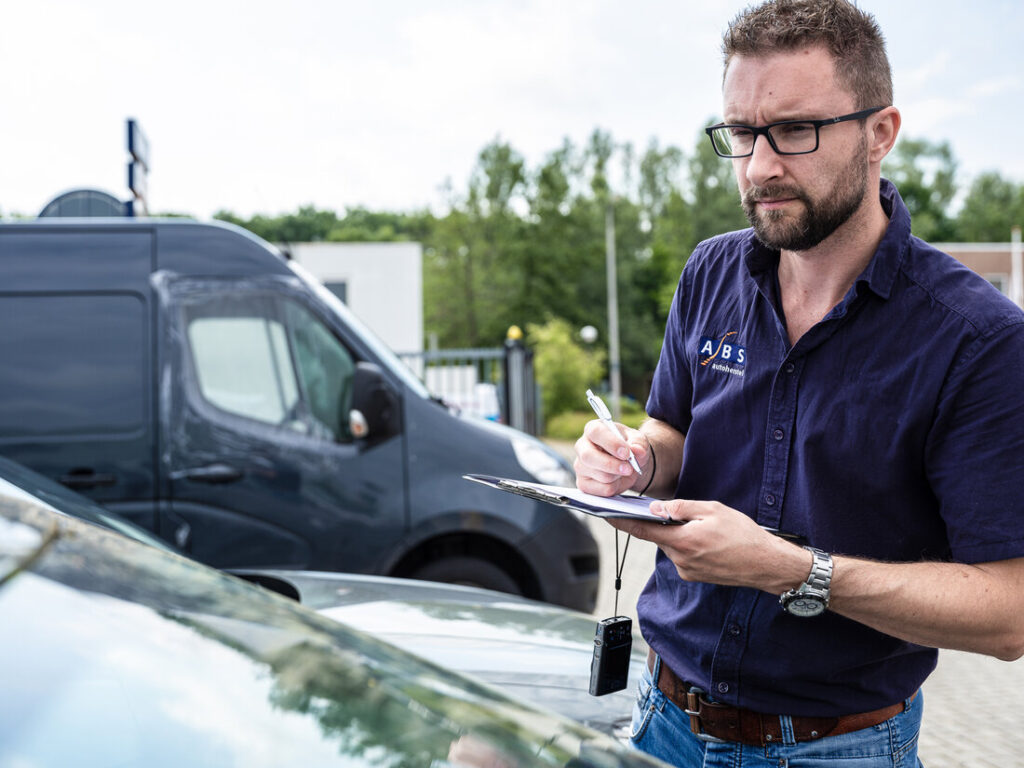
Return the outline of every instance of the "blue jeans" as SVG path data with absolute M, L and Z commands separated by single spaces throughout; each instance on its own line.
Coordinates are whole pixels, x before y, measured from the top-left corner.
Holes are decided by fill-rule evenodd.
M 632 719 L 631 742 L 633 746 L 680 768 L 823 768 L 830 765 L 842 768 L 911 768 L 918 766 L 917 745 L 923 707 L 923 695 L 919 692 L 903 712 L 878 725 L 860 730 L 807 742 L 796 743 L 785 735 L 792 733 L 789 717 L 782 717 L 783 743 L 766 746 L 749 746 L 732 742 L 714 743 L 701 741 L 690 731 L 689 718 L 653 684 L 651 672 L 645 667 L 640 681 Z

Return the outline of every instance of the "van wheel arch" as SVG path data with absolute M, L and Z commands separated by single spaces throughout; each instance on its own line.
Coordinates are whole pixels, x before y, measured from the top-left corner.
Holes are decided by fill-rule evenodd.
M 543 599 L 538 578 L 522 554 L 505 542 L 486 536 L 460 534 L 451 534 L 421 543 L 416 549 L 406 554 L 389 575 L 398 577 L 430 580 L 474 586 L 521 595 L 533 599 Z

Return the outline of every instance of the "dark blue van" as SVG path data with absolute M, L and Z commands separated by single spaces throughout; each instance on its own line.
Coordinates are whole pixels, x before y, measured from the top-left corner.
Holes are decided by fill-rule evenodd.
M 451 413 L 336 297 L 272 246 L 235 226 L 169 219 L 49 219 L 0 224 L 0 453 L 87 495 L 217 568 L 278 567 L 370 573 L 479 585 L 591 611 L 597 595 L 598 549 L 585 522 L 565 510 L 498 492 L 460 478 L 468 471 L 572 485 L 569 465 L 540 441 L 515 430 Z

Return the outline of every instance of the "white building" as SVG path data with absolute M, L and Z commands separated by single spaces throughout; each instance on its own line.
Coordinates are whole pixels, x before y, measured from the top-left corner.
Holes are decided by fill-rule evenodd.
M 370 243 L 290 243 L 285 247 L 296 261 L 319 279 L 396 353 L 423 352 L 423 302 L 422 247 L 420 243 L 404 242 Z

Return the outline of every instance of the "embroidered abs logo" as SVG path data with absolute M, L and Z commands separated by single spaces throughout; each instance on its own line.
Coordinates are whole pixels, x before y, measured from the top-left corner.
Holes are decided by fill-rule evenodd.
M 737 331 L 730 331 L 717 338 L 707 337 L 701 337 L 699 344 L 700 365 L 718 371 L 743 376 L 746 359 L 746 350 L 744 346 L 737 344 L 735 338 Z

